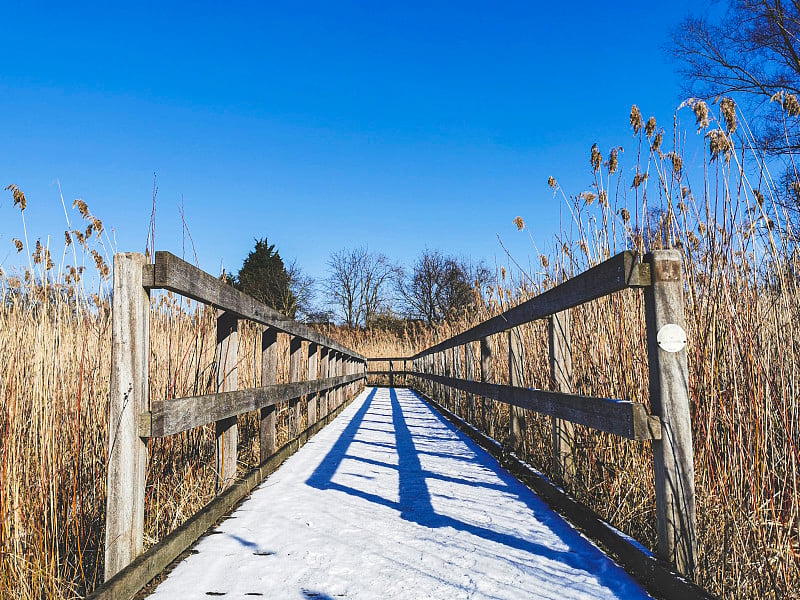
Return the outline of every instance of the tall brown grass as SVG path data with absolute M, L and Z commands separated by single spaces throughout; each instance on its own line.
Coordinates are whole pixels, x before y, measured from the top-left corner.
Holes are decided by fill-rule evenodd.
M 645 122 L 637 108 L 631 115 L 635 146 L 627 150 L 591 148 L 588 163 L 594 174 L 588 191 L 568 197 L 551 177 L 552 199 L 568 212 L 566 225 L 539 259 L 537 273 L 504 270 L 485 302 L 469 313 L 455 314 L 434 329 L 416 326 L 403 333 L 328 328 L 324 332 L 368 356 L 407 356 L 532 296 L 624 249 L 679 248 L 684 256 L 686 313 L 697 482 L 700 559 L 696 580 L 723 597 L 800 597 L 800 526 L 798 452 L 800 444 L 800 402 L 797 395 L 800 343 L 793 329 L 800 315 L 798 244 L 791 213 L 782 205 L 766 164 L 753 147 L 746 121 L 730 103 L 722 103 L 716 119 L 707 105 L 695 101 L 682 108 L 699 126 L 703 160 L 690 165 L 692 143 L 675 127 L 669 151 L 654 119 Z M 73 229 L 61 260 L 51 259 L 49 247 L 21 241 L 28 269 L 1 275 L 0 342 L 2 466 L 0 473 L 0 597 L 79 597 L 101 581 L 110 340 L 106 266 L 114 247 L 85 205 L 75 205 L 90 231 Z M 582 393 L 648 402 L 642 293 L 631 290 L 573 309 L 574 390 Z M 619 528 L 650 547 L 655 545 L 653 475 L 649 447 L 578 427 L 576 435 L 577 475 L 569 491 Z M 154 294 L 151 325 L 151 397 L 175 397 L 211 391 L 214 379 L 214 316 L 211 311 L 168 294 Z M 213 431 L 208 427 L 150 442 L 146 520 L 147 543 L 151 545 L 201 507 L 214 494 Z M 518 328 L 524 343 L 526 385 L 550 387 L 545 323 L 537 322 Z M 527 414 L 525 459 L 552 476 L 548 418 Z M 239 385 L 253 385 L 258 369 L 258 327 L 243 325 L 240 331 Z M 258 455 L 257 422 L 252 414 L 239 418 L 241 469 L 254 464 Z M 508 428 L 508 407 L 491 402 L 475 424 L 502 440 Z M 493 338 L 497 380 L 507 380 L 507 346 L 504 334 Z M 288 343 L 284 338 L 280 368 L 286 381 Z M 280 412 L 280 441 L 287 440 L 286 410 Z M 75 268 L 87 264 L 96 275 Z M 627 156 L 634 156 L 633 164 L 623 168 Z M 524 231 L 524 218 L 514 221 Z

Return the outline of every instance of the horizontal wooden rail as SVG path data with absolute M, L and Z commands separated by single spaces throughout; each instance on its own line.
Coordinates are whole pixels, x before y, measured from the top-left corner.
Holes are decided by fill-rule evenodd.
M 366 357 L 367 362 L 398 362 L 406 360 L 409 360 L 409 357 L 390 357 L 386 358 L 374 357 Z
M 391 375 L 398 376 L 411 375 L 415 375 L 416 373 L 412 371 L 399 370 L 395 371 L 389 371 L 382 370 L 378 371 L 368 371 L 366 374 L 367 376 L 372 375 Z
M 528 322 L 538 320 L 609 294 L 632 287 L 645 287 L 650 285 L 650 264 L 637 262 L 636 254 L 632 251 L 624 251 L 586 271 L 531 299 L 419 353 L 409 358 L 417 358 L 459 346 L 487 336 L 499 333 Z
M 164 400 L 156 399 L 152 401 L 151 411 L 143 413 L 140 422 L 140 437 L 163 437 L 220 420 L 301 397 L 306 395 L 325 391 L 360 380 L 366 376 L 362 373 L 353 374 L 316 380 L 274 385 L 212 394 Z
M 172 254 L 165 251 L 155 251 L 155 265 L 146 265 L 142 283 L 146 289 L 165 289 L 232 313 L 242 318 L 251 320 L 274 328 L 280 331 L 334 350 L 363 362 L 365 357 L 345 347 L 306 325 L 298 322 L 259 302 L 255 299 Z
M 470 381 L 423 373 L 411 373 L 411 375 L 515 406 L 548 415 L 633 440 L 661 439 L 661 424 L 659 418 L 648 415 L 643 405 L 629 401 L 592 397 L 474 381 Z

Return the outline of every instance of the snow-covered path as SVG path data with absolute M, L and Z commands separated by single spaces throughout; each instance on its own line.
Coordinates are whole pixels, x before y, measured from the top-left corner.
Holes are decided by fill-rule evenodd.
M 503 598 L 648 598 L 639 585 L 488 455 L 407 389 L 367 388 L 343 413 L 267 479 L 237 511 L 195 546 L 194 554 L 177 566 L 151 597 L 162 599 L 225 597 L 409 599 Z

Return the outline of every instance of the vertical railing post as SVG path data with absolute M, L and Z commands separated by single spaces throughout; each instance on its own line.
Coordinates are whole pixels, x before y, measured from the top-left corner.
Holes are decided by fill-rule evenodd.
M 149 392 L 148 374 L 150 297 L 148 290 L 143 287 L 143 273 L 146 263 L 145 255 L 138 253 L 117 253 L 113 261 L 112 329 L 109 419 L 105 547 L 105 580 L 109 579 L 136 558 L 143 549 L 145 482 L 147 459 L 147 442 L 140 437 L 139 425 L 140 415 L 148 410 Z
M 452 352 L 450 348 L 443 351 L 443 368 L 444 376 L 448 378 L 452 378 Z M 448 384 L 444 390 L 444 406 L 453 413 L 453 388 Z
M 475 381 L 475 368 L 474 343 L 470 342 L 465 345 L 465 379 L 469 381 Z M 466 393 L 466 418 L 469 423 L 475 424 L 475 396 L 471 393 Z
M 452 349 L 452 377 L 456 379 L 461 379 L 461 358 L 462 346 L 457 346 Z M 461 399 L 461 389 L 453 388 L 454 403 L 453 412 L 457 415 L 463 417 L 463 409 Z
M 494 378 L 491 343 L 491 339 L 487 336 L 480 339 L 481 382 L 492 383 Z M 483 425 L 490 437 L 494 438 L 494 419 L 489 417 L 489 412 L 491 408 L 488 398 L 481 397 L 481 415 Z
M 509 386 L 524 387 L 524 375 L 523 368 L 524 362 L 523 349 L 521 341 L 521 332 L 519 328 L 514 328 L 507 331 L 508 348 Z M 525 425 L 525 416 L 524 409 L 516 406 L 509 405 L 510 414 L 509 427 L 509 445 L 516 452 L 524 451 L 525 441 L 524 431 Z
M 221 312 L 217 318 L 217 342 L 216 351 L 217 373 L 217 393 L 235 391 L 238 386 L 237 370 L 238 354 L 238 320 L 236 315 L 226 312 Z M 237 417 L 233 416 L 217 421 L 215 425 L 216 439 L 216 460 L 217 492 L 221 491 L 227 488 L 236 478 L 238 434 Z
M 329 362 L 330 350 L 326 347 L 321 347 L 320 354 L 320 365 L 319 374 L 321 379 L 329 378 Z M 329 395 L 327 390 L 320 393 L 319 400 L 319 415 L 320 419 L 327 417 L 328 413 L 329 413 L 328 402 Z
M 318 344 L 311 342 L 308 346 L 308 370 L 307 381 L 315 381 L 318 377 L 319 353 L 319 348 Z M 308 398 L 307 405 L 307 426 L 310 427 L 317 421 L 318 403 L 318 393 L 311 393 Z
M 300 382 L 302 379 L 302 366 L 303 360 L 302 356 L 303 344 L 302 338 L 290 335 L 289 358 L 289 383 Z M 301 414 L 300 397 L 290 399 L 289 406 L 289 440 L 293 439 L 299 435 Z
M 261 386 L 277 385 L 278 356 L 277 330 L 270 327 L 263 329 L 261 342 L 262 346 L 261 375 Z M 259 443 L 260 447 L 260 462 L 264 462 L 273 455 L 277 448 L 276 423 L 276 407 L 272 405 L 260 409 Z
M 550 316 L 548 324 L 549 353 L 551 384 L 553 391 L 572 393 L 572 364 L 570 322 L 570 311 L 568 309 Z M 552 418 L 552 447 L 553 469 L 556 478 L 566 484 L 571 484 L 574 477 L 574 428 L 572 423 L 561 419 Z
M 342 372 L 342 354 L 336 351 L 334 365 L 335 363 L 334 372 L 336 377 L 341 376 Z M 338 409 L 341 403 L 342 389 L 341 384 L 334 389 L 334 409 Z
M 394 361 L 390 360 L 389 361 L 389 385 L 390 387 L 394 387 L 393 363 L 393 362 Z
M 644 261 L 650 265 L 651 285 L 644 289 L 651 410 L 662 420 L 661 439 L 653 441 L 658 539 L 658 553 L 673 564 L 683 575 L 692 576 L 696 562 L 696 519 L 693 454 L 689 402 L 689 390 L 683 294 L 682 259 L 677 250 L 659 250 L 646 255 Z

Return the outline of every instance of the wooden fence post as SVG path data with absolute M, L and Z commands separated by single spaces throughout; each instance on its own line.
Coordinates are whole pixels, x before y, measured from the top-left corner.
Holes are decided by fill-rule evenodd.
M 651 408 L 654 414 L 660 417 L 662 422 L 661 439 L 652 441 L 654 460 L 658 538 L 658 553 L 673 564 L 683 575 L 692 576 L 696 562 L 696 519 L 693 454 L 689 402 L 689 390 L 683 294 L 682 259 L 677 250 L 659 250 L 646 255 L 644 261 L 650 265 L 651 285 L 644 289 Z
M 568 309 L 550 316 L 548 323 L 549 353 L 551 382 L 552 390 L 566 393 L 572 393 L 572 364 L 570 322 L 570 311 Z M 573 454 L 574 440 L 574 427 L 572 423 L 561 419 L 552 418 L 552 445 L 553 469 L 555 476 L 563 482 L 568 484 L 572 482 L 574 475 L 574 458 Z
M 481 380 L 481 382 L 485 382 L 492 383 L 494 378 L 492 358 L 491 340 L 488 336 L 480 339 Z M 491 408 L 488 398 L 482 397 L 481 402 L 482 423 L 487 432 L 490 437 L 494 438 L 494 419 L 489 417 L 488 413 Z
M 320 367 L 319 372 L 320 378 L 324 379 L 329 377 L 329 364 L 330 350 L 326 347 L 321 347 L 320 352 Z M 327 390 L 320 393 L 319 400 L 319 408 L 320 418 L 325 418 L 329 414 L 328 401 L 329 394 Z
M 237 372 L 238 352 L 238 320 L 236 315 L 228 312 L 221 312 L 217 318 L 217 342 L 216 351 L 217 373 L 217 392 L 236 391 L 238 384 Z M 216 458 L 217 492 L 224 491 L 236 478 L 238 434 L 237 417 L 233 416 L 215 422 L 216 438 Z
M 521 333 L 519 328 L 513 328 L 507 332 L 508 348 L 509 386 L 524 387 L 524 374 L 523 369 L 524 359 L 521 341 Z M 525 423 L 525 416 L 524 409 L 509 405 L 510 418 L 509 423 L 509 440 L 511 448 L 516 452 L 524 451 L 525 441 L 524 433 Z
M 389 385 L 390 387 L 394 387 L 393 363 L 393 361 L 389 360 Z
M 144 255 L 139 253 L 117 253 L 113 261 L 112 330 L 107 481 L 105 550 L 105 580 L 109 579 L 132 561 L 143 549 L 145 483 L 147 460 L 147 442 L 139 436 L 139 416 L 148 409 L 149 393 L 148 371 L 150 298 L 149 291 L 143 287 L 143 273 L 146 263 Z
M 452 353 L 451 349 L 443 350 L 443 373 L 445 377 L 452 378 Z M 444 390 L 444 406 L 453 413 L 453 405 L 454 389 L 449 385 L 447 385 Z
M 318 344 L 311 342 L 308 346 L 308 373 L 307 380 L 312 381 L 318 379 L 319 352 L 319 348 Z M 309 427 L 317 422 L 318 402 L 318 393 L 313 393 L 309 395 L 307 406 L 307 426 Z
M 475 381 L 475 367 L 474 344 L 473 342 L 468 342 L 465 347 L 465 379 L 471 381 Z M 475 396 L 471 393 L 466 393 L 466 412 L 467 421 L 474 425 L 475 423 Z
M 261 386 L 277 385 L 278 354 L 277 347 L 277 330 L 268 326 L 262 333 L 262 352 L 261 375 Z M 260 408 L 260 429 L 259 433 L 260 445 L 260 463 L 264 462 L 277 450 L 276 421 L 276 409 L 274 405 Z
M 303 342 L 302 338 L 290 335 L 289 377 L 289 383 L 302 381 L 302 366 L 303 360 L 302 356 L 303 346 Z M 301 414 L 300 397 L 289 400 L 289 418 L 290 422 L 289 433 L 289 440 L 294 439 L 299 435 Z
M 461 357 L 462 347 L 458 346 L 452 349 L 452 376 L 457 379 L 461 379 Z M 461 400 L 462 395 L 461 390 L 453 388 L 454 404 L 453 412 L 463 418 L 463 408 Z

